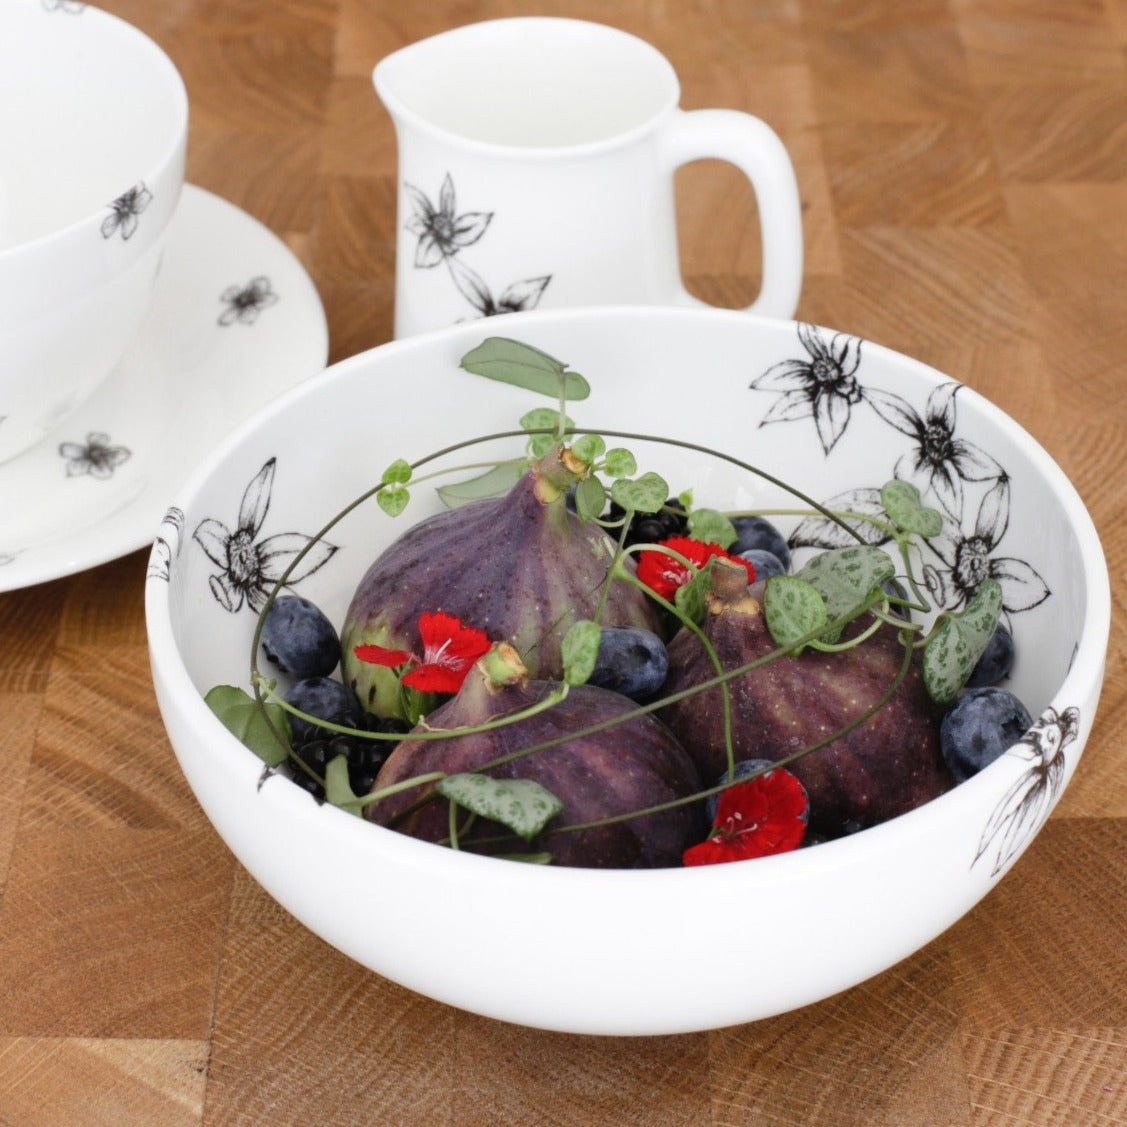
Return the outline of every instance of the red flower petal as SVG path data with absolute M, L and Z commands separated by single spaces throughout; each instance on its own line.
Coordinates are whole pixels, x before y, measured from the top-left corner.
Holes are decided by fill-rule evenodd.
M 353 652 L 357 659 L 366 663 L 390 667 L 396 667 L 412 660 L 412 656 L 409 652 L 402 650 L 394 650 L 372 644 L 355 645 Z
M 690 580 L 693 573 L 678 560 L 661 551 L 651 550 L 640 552 L 637 565 L 637 578 L 666 601 L 672 601 L 678 588 Z M 689 560 L 698 570 L 712 558 L 718 556 L 726 558 L 742 565 L 748 573 L 748 583 L 753 582 L 755 577 L 754 567 L 748 562 L 728 552 L 715 543 L 707 543 L 688 537 L 677 536 L 660 541 L 659 546 L 667 547 Z
M 422 692 L 445 693 L 450 694 L 458 691 L 473 664 L 489 650 L 491 644 L 485 633 L 475 628 L 464 626 L 457 617 L 441 612 L 424 612 L 419 619 L 419 631 L 423 642 L 424 652 L 422 663 L 403 677 L 402 684 Z
M 419 692 L 451 694 L 458 692 L 472 664 L 456 667 L 437 664 L 424 664 L 413 669 L 402 677 L 402 684 Z
M 723 863 L 741 858 L 732 855 L 727 843 L 720 840 L 709 838 L 703 842 L 691 847 L 683 853 L 683 866 L 689 867 L 701 865 Z
M 491 643 L 483 631 L 462 624 L 458 618 L 443 612 L 424 612 L 419 619 L 419 630 L 424 649 L 423 664 L 463 662 L 471 665 L 488 651 Z
M 800 844 L 805 832 L 808 813 L 808 800 L 805 790 L 795 776 L 780 767 L 758 777 L 733 784 L 721 793 L 712 830 L 708 839 L 684 852 L 683 864 L 691 866 L 755 858 L 793 850 Z

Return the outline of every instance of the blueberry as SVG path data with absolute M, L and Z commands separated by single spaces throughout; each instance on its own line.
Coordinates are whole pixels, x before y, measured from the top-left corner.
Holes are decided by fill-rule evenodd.
M 771 766 L 773 761 L 765 759 L 749 759 L 734 763 L 734 781 L 738 781 Z M 706 803 L 706 810 L 709 826 L 714 822 L 718 808 L 719 794 L 707 796 Z M 716 779 L 714 785 L 729 785 L 729 778 L 726 771 Z
M 660 638 L 651 631 L 633 627 L 603 627 L 601 631 L 597 659 L 588 683 L 610 689 L 635 700 L 645 700 L 657 692 L 664 683 L 668 670 L 668 654 Z
M 737 534 L 737 542 L 729 549 L 735 556 L 752 549 L 761 549 L 771 552 L 782 563 L 785 572 L 790 569 L 791 555 L 789 547 L 784 537 L 772 523 L 764 518 L 755 516 L 736 516 L 731 521 Z
M 752 564 L 756 580 L 764 580 L 776 575 L 782 575 L 786 573 L 786 569 L 775 554 L 765 549 L 753 548 L 739 553 L 740 558 Z
M 327 676 L 335 669 L 341 654 L 339 638 L 333 626 L 323 613 L 311 602 L 299 596 L 283 595 L 275 600 L 264 619 L 261 636 L 262 645 L 266 658 L 282 671 L 300 678 Z
M 967 686 L 976 687 L 995 685 L 1007 678 L 1012 670 L 1015 658 L 1015 649 L 1012 636 L 1004 625 L 998 624 L 989 642 L 967 681 Z
M 312 677 L 296 682 L 284 695 L 285 701 L 300 711 L 325 721 L 347 727 L 362 728 L 364 723 L 364 715 L 353 692 L 338 681 L 323 677 Z M 290 714 L 291 745 L 296 749 L 306 742 L 327 736 L 327 730 Z
M 881 586 L 884 592 L 892 599 L 910 601 L 911 597 L 907 589 L 899 580 L 894 578 L 886 580 Z M 911 621 L 911 610 L 898 602 L 891 602 L 888 609 L 890 613 L 907 621 Z
M 942 756 L 957 782 L 962 782 L 987 766 L 1015 744 L 1032 723 L 1032 718 L 1022 702 L 1009 691 L 993 687 L 979 687 L 966 690 L 942 719 L 940 727 L 940 745 Z

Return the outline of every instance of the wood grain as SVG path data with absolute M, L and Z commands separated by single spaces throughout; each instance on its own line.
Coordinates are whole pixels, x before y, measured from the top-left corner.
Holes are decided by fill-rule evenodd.
M 571 1038 L 498 1024 L 433 1003 L 357 967 L 284 913 L 233 860 L 201 814 L 177 769 L 152 696 L 142 615 L 143 552 L 76 576 L 0 597 L 0 1126 L 116 1124 L 703 1125 L 718 1127 L 1109 1127 L 1127 1122 L 1127 806 L 1125 644 L 1127 524 L 1127 4 L 1122 0 L 597 0 L 441 0 L 415 5 L 376 0 L 100 0 L 162 43 L 186 77 L 192 110 L 188 179 L 233 201 L 277 232 L 308 267 L 327 308 L 334 361 L 391 337 L 395 219 L 395 135 L 369 84 L 372 64 L 394 48 L 456 24 L 532 11 L 610 21 L 655 43 L 679 70 L 685 108 L 726 105 L 761 115 L 787 142 L 801 186 L 807 251 L 801 318 L 848 330 L 922 358 L 982 391 L 1029 429 L 1072 477 L 1101 531 L 1112 572 L 1114 620 L 1101 713 L 1080 770 L 1046 829 L 998 889 L 943 936 L 895 968 L 835 998 L 767 1021 L 706 1034 L 652 1039 Z M 704 160 L 682 170 L 676 180 L 682 263 L 689 289 L 714 302 L 739 307 L 756 294 L 760 254 L 752 193 L 730 168 Z

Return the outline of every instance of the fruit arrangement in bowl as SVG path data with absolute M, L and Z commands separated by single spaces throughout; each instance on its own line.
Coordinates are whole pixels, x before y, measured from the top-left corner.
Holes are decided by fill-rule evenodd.
M 1109 615 L 1105 562 L 1086 511 L 1062 473 L 1024 431 L 972 391 L 921 364 L 840 332 L 713 311 L 609 309 L 512 315 L 500 336 L 475 323 L 387 345 L 341 364 L 256 417 L 199 470 L 163 524 L 150 561 L 147 614 L 157 698 L 183 771 L 217 830 L 262 886 L 314 931 L 366 966 L 425 994 L 482 1014 L 545 1028 L 594 1033 L 667 1033 L 735 1024 L 800 1006 L 859 982 L 918 949 L 970 908 L 1019 857 L 1059 798 L 1090 729 L 1102 674 Z

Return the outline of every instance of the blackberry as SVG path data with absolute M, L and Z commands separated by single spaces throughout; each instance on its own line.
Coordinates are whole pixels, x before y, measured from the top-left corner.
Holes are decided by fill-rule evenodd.
M 358 728 L 363 725 L 363 713 L 352 691 L 339 682 L 325 677 L 312 677 L 296 682 L 284 695 L 285 701 L 299 711 L 322 720 L 345 727 Z M 295 749 L 307 742 L 326 737 L 330 734 L 326 729 L 291 715 L 289 719 L 291 728 L 291 744 Z
M 626 546 L 637 544 L 651 544 L 676 536 L 687 535 L 687 511 L 677 498 L 673 497 L 667 499 L 662 509 L 655 513 L 636 513 L 628 526 L 625 542 Z M 625 516 L 625 510 L 615 502 L 611 502 L 602 519 L 609 522 L 621 522 Z

